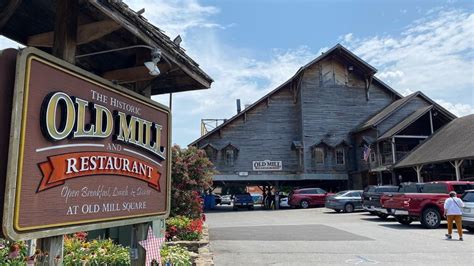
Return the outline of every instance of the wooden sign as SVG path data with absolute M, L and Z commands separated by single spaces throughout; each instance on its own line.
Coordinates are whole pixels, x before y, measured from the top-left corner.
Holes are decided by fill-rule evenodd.
M 26 48 L 18 54 L 13 108 L 4 215 L 4 233 L 11 239 L 24 239 L 45 237 L 83 230 L 97 229 L 144 222 L 167 216 L 169 211 L 170 161 L 170 113 L 167 108 L 139 95 L 114 85 L 107 81 L 33 48 Z

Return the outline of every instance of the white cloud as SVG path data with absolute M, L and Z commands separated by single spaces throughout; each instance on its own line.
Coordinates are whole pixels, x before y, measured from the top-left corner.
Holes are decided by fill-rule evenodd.
M 440 99 L 435 100 L 435 101 L 452 113 L 459 117 L 471 114 L 474 114 L 474 108 L 472 105 L 466 104 L 462 104 L 458 103 L 454 104 L 441 99 Z
M 474 85 L 474 14 L 468 11 L 460 10 L 433 9 L 428 12 L 424 18 L 417 20 L 405 28 L 400 36 L 375 36 L 367 38 L 358 38 L 351 34 L 350 43 L 343 38 L 343 42 L 359 56 L 380 70 L 376 75 L 399 91 L 403 92 L 419 90 L 434 98 L 442 99 L 444 105 L 452 108 L 454 113 L 461 114 L 473 113 L 474 100 L 472 96 Z

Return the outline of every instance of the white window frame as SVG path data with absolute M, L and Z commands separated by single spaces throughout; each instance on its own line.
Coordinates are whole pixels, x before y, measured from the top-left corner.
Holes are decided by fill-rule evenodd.
M 235 156 L 235 150 L 233 149 L 226 149 L 225 152 L 224 157 L 225 155 L 225 165 L 233 167 L 234 166 Z
M 339 147 L 335 149 L 335 157 L 336 165 L 345 165 L 345 151 L 344 147 Z M 342 152 L 342 163 L 339 163 L 338 160 L 338 153 L 341 152 Z

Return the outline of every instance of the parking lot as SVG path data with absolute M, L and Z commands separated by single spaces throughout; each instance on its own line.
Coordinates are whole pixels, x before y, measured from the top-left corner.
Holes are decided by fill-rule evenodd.
M 287 209 L 272 211 L 256 209 L 252 211 L 245 210 L 233 211 L 231 206 L 218 206 L 216 209 L 207 213 L 207 222 L 210 229 L 211 249 L 214 254 L 215 265 L 366 265 L 370 264 L 391 265 L 474 265 L 474 234 L 464 231 L 464 242 L 457 241 L 457 235 L 453 233 L 453 240 L 445 240 L 443 235 L 447 232 L 445 221 L 439 229 L 430 230 L 422 228 L 418 221 L 408 226 L 401 225 L 392 218 L 385 222 L 365 212 L 337 213 L 325 208 L 297 209 Z

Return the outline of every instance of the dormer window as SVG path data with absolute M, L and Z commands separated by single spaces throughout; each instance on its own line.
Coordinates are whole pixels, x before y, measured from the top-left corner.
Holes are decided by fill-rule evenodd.
M 345 165 L 345 151 L 344 147 L 337 147 L 335 151 L 336 164 L 339 165 Z
M 200 149 L 202 149 L 204 150 L 206 154 L 209 159 L 210 160 L 214 162 L 216 161 L 218 152 L 218 149 L 211 144 L 207 144 Z
M 235 158 L 234 154 L 234 150 L 226 150 L 225 153 L 225 164 L 228 166 L 234 166 L 234 158 Z
M 230 143 L 228 145 L 223 148 L 223 152 L 224 160 L 226 166 L 234 166 L 234 163 L 237 157 L 239 149 L 235 146 Z
M 315 147 L 313 151 L 314 158 L 314 162 L 317 164 L 324 164 L 325 152 L 324 148 L 322 147 Z

